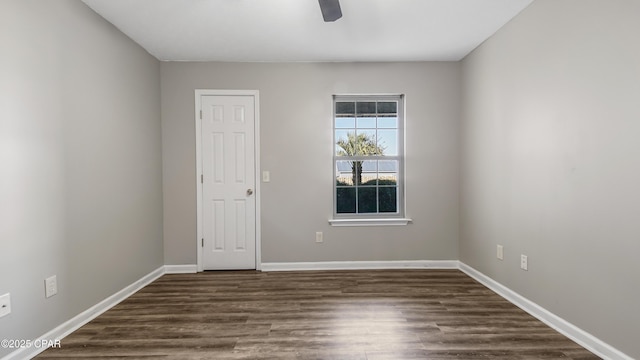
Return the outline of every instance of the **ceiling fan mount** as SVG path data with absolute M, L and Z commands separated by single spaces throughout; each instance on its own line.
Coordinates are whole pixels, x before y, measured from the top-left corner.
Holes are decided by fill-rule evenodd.
M 323 18 L 325 22 L 333 22 L 341 18 L 342 16 L 339 0 L 318 0 L 322 12 Z

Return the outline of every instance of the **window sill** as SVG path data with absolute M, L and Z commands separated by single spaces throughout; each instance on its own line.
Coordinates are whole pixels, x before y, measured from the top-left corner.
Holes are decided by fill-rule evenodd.
M 346 227 L 361 226 L 404 226 L 413 220 L 407 218 L 382 218 L 378 219 L 374 218 L 364 219 L 356 219 L 350 218 L 348 219 L 330 219 L 329 222 L 332 226 Z

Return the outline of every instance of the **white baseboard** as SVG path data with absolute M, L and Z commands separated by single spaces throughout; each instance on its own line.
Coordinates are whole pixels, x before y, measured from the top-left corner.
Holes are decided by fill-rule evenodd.
M 189 264 L 191 265 L 166 265 L 164 266 L 166 275 L 167 274 L 176 274 L 193 273 L 197 273 L 197 265 L 193 264 Z
M 615 348 L 592 335 L 554 314 L 544 308 L 529 300 L 464 263 L 460 262 L 460 270 L 520 308 L 552 328 L 566 336 L 580 345 L 603 359 L 620 360 L 633 360 L 633 358 L 621 352 Z
M 44 343 L 62 339 L 97 317 L 113 307 L 144 287 L 162 276 L 165 272 L 165 267 L 162 266 L 155 270 L 121 290 L 81 313 L 45 334 L 32 343 Z M 31 347 L 29 348 L 23 348 L 15 351 L 2 358 L 2 360 L 15 360 L 30 359 L 47 349 L 40 347 Z
M 422 260 L 410 260 L 406 261 L 340 261 L 318 262 L 290 262 L 262 263 L 261 271 L 265 272 L 276 271 L 297 271 L 320 270 L 360 270 L 383 269 L 458 269 L 460 263 L 456 260 L 436 260 L 432 261 Z

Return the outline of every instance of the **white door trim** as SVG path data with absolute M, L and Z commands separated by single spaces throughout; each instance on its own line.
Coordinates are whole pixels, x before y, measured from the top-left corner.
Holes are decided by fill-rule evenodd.
M 201 182 L 201 176 L 203 172 L 202 163 L 201 124 L 200 120 L 201 100 L 201 96 L 253 96 L 255 100 L 255 124 L 254 128 L 255 140 L 255 199 L 256 203 L 255 210 L 256 229 L 255 238 L 256 244 L 255 248 L 256 264 L 256 270 L 261 270 L 261 228 L 260 203 L 261 193 L 260 162 L 260 151 L 259 90 L 225 90 L 195 89 L 195 107 L 196 167 L 197 231 L 196 245 L 197 253 L 197 271 L 200 272 L 204 271 L 201 242 L 203 238 L 203 216 L 202 205 L 203 185 Z

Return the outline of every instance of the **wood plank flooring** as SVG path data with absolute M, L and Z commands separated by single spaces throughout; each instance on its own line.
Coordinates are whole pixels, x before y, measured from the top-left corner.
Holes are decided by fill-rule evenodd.
M 370 271 L 256 272 L 252 271 L 165 275 L 140 291 L 62 340 L 62 347 L 45 350 L 37 359 L 179 359 L 183 360 L 218 359 L 282 359 L 391 360 L 414 359 L 600 359 L 457 270 L 376 270 Z

